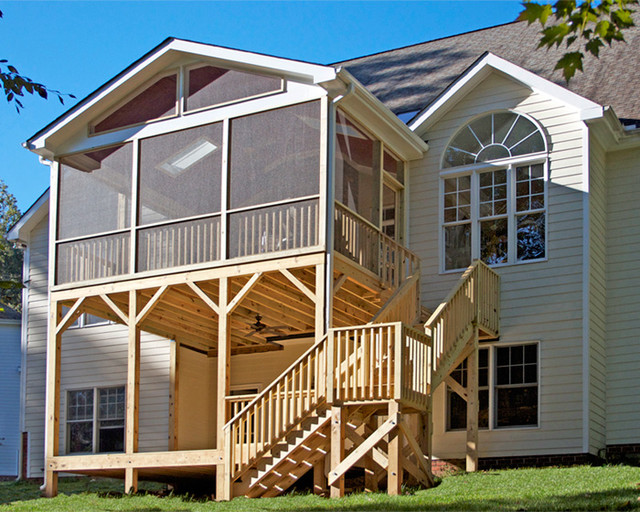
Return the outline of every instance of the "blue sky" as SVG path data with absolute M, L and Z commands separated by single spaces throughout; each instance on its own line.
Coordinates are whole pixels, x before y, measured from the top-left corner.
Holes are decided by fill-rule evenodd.
M 4 17 L 0 22 L 1 58 L 6 58 L 23 74 L 54 89 L 70 93 L 81 99 L 166 38 L 171 36 L 320 63 L 328 63 L 512 21 L 522 9 L 519 0 L 485 1 L 347 1 L 278 1 L 116 1 L 21 1 L 0 1 Z M 0 174 L 24 211 L 48 186 L 48 167 L 39 164 L 37 156 L 21 147 L 23 141 L 74 104 L 76 100 L 67 100 L 65 107 L 54 98 L 46 101 L 28 97 L 24 101 L 25 109 L 18 115 L 13 107 L 0 100 L 0 151 L 3 156 Z

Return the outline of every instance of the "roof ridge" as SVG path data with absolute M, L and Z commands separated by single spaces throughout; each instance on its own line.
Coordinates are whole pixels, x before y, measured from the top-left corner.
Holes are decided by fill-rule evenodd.
M 481 28 L 437 38 L 390 49 L 339 61 L 327 64 L 333 66 L 366 58 L 387 53 L 405 49 L 431 43 L 443 40 L 466 35 L 487 30 L 489 30 L 514 24 L 524 22 L 524 20 L 515 20 L 513 21 L 491 26 Z

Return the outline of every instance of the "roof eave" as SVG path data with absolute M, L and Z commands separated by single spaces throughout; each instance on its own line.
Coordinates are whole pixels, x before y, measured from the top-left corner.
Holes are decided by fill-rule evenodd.
M 489 52 L 485 52 L 444 90 L 433 102 L 422 110 L 409 124 L 410 130 L 425 130 L 439 119 L 448 108 L 466 94 L 480 81 L 491 72 L 496 71 L 500 72 L 523 84 L 534 91 L 543 93 L 553 97 L 579 112 L 582 120 L 594 119 L 602 116 L 604 111 L 602 106 L 540 76 Z

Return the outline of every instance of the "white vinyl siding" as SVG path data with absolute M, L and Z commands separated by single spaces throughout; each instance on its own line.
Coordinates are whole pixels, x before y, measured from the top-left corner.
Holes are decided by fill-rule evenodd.
M 29 434 L 28 477 L 42 477 L 44 467 L 45 380 L 46 370 L 46 347 L 48 304 L 47 296 L 48 272 L 48 218 L 44 218 L 30 233 L 28 301 L 28 318 L 25 408 L 25 429 Z M 60 430 L 61 437 L 60 454 L 65 453 L 65 442 L 66 390 L 121 385 L 126 381 L 127 359 L 127 327 L 113 324 L 69 330 L 63 335 Z M 139 451 L 167 450 L 168 433 L 169 341 L 143 332 L 141 340 L 140 434 Z
M 548 137 L 549 150 L 548 171 L 549 175 L 547 212 L 548 220 L 547 260 L 497 268 L 501 278 L 501 310 L 500 343 L 539 342 L 540 423 L 538 428 L 510 429 L 480 432 L 479 451 L 481 457 L 583 452 L 582 441 L 582 344 L 583 289 L 582 284 L 583 221 L 583 158 L 582 143 L 583 125 L 577 113 L 559 102 L 527 88 L 495 72 L 454 106 L 427 133 L 417 133 L 429 143 L 430 149 L 423 160 L 411 164 L 410 187 L 410 248 L 421 257 L 421 296 L 424 307 L 435 309 L 459 279 L 460 273 L 439 274 L 439 172 L 441 156 L 452 135 L 473 117 L 487 112 L 509 109 L 527 114 L 538 122 Z M 465 449 L 465 433 L 445 431 L 445 391 L 442 385 L 434 398 L 434 452 L 437 457 L 463 457 Z
M 640 153 L 638 149 L 609 153 L 606 160 L 607 192 L 606 231 L 607 336 L 606 370 L 607 390 L 606 410 L 607 444 L 621 444 L 640 443 L 640 394 L 637 389 L 640 378 L 640 292 L 640 216 L 638 203 L 640 196 Z
M 2 361 L 2 371 L 0 371 L 0 476 L 18 476 L 18 456 L 20 441 L 19 431 L 21 351 L 20 320 L 0 320 L 0 361 Z
M 606 250 L 606 211 L 605 154 L 604 149 L 594 136 L 590 136 L 589 217 L 589 263 L 589 430 L 589 452 L 595 455 L 606 445 L 606 335 Z

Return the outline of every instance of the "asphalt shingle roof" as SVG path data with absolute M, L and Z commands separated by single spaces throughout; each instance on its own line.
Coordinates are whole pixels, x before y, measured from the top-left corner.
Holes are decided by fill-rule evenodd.
M 566 50 L 564 46 L 547 50 L 543 48 L 537 49 L 540 25 L 529 25 L 525 22 L 515 22 L 507 24 L 431 41 L 337 63 L 348 70 L 395 113 L 415 111 L 426 107 L 452 82 L 486 51 L 490 52 L 604 106 L 612 106 L 619 117 L 625 119 L 640 119 L 640 26 L 633 27 L 624 32 L 627 43 L 616 43 L 610 48 L 603 48 L 599 60 L 589 55 L 584 59 L 584 73 L 578 72 L 567 86 L 560 72 L 553 69 L 558 59 Z M 640 24 L 640 17 L 636 17 L 636 22 Z
M 16 320 L 21 319 L 21 314 L 13 309 L 5 305 L 0 303 L 0 320 Z

